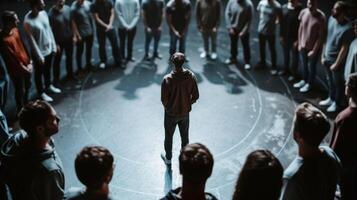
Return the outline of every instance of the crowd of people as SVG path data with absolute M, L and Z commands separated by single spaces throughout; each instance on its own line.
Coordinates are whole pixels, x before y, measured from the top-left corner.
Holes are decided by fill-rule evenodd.
M 0 154 L 0 199 L 7 199 L 9 195 L 12 200 L 33 199 L 55 200 L 66 199 L 116 199 L 110 195 L 109 185 L 115 169 L 114 157 L 107 148 L 99 146 L 88 146 L 83 148 L 75 159 L 75 170 L 78 178 L 85 188 L 71 188 L 65 192 L 65 176 L 60 158 L 56 152 L 52 136 L 58 132 L 60 119 L 54 109 L 48 102 L 52 102 L 51 93 L 61 93 L 60 80 L 60 68 L 63 53 L 66 58 L 66 79 L 76 81 L 85 71 L 93 68 L 92 51 L 95 33 L 99 47 L 99 68 L 105 69 L 109 63 L 106 54 L 106 38 L 110 43 L 115 66 L 125 68 L 126 62 L 134 62 L 133 47 L 138 22 L 141 15 L 145 30 L 145 45 L 144 60 L 163 59 L 158 49 L 164 19 L 166 18 L 170 36 L 169 59 L 174 67 L 171 73 L 165 76 L 161 88 L 161 100 L 165 110 L 165 152 L 161 156 L 167 166 L 171 166 L 173 134 L 177 124 L 181 134 L 181 150 L 179 158 L 179 167 L 182 178 L 182 186 L 169 192 L 163 200 L 180 199 L 189 200 L 218 199 L 212 194 L 205 192 L 205 185 L 213 170 L 214 157 L 206 146 L 198 143 L 190 144 L 188 131 L 191 106 L 200 97 L 194 73 L 183 67 L 183 62 L 190 62 L 185 54 L 187 33 L 191 17 L 191 2 L 187 0 L 171 0 L 165 5 L 164 0 L 115 0 L 93 0 L 75 0 L 71 6 L 66 5 L 64 0 L 58 0 L 47 14 L 43 0 L 28 0 L 31 9 L 25 16 L 23 24 L 25 34 L 19 30 L 20 21 L 14 11 L 5 10 L 2 16 L 3 25 L 0 35 L 0 52 L 7 70 L 1 70 L 1 76 L 8 74 L 14 85 L 18 120 L 22 131 L 9 135 L 6 119 L 3 113 L 6 96 L 6 86 L 1 85 L 0 134 L 1 149 Z M 239 175 L 232 199 L 236 200 L 253 199 L 285 200 L 304 199 L 333 199 L 338 192 L 342 199 L 357 199 L 357 152 L 353 147 L 356 141 L 357 125 L 357 72 L 357 21 L 351 22 L 348 16 L 348 5 L 342 1 L 337 1 L 332 10 L 332 16 L 327 19 L 325 15 L 317 6 L 317 0 L 307 0 L 307 9 L 297 0 L 290 0 L 283 7 L 277 0 L 261 0 L 256 9 L 259 16 L 258 32 L 260 59 L 255 68 L 267 68 L 266 53 L 266 43 L 268 43 L 271 58 L 270 75 L 285 75 L 302 94 L 310 91 L 316 80 L 317 65 L 320 61 L 325 68 L 329 92 L 328 97 L 320 102 L 318 106 L 326 106 L 328 112 L 335 112 L 344 108 L 344 99 L 348 98 L 348 106 L 335 119 L 330 147 L 319 145 L 332 128 L 323 111 L 308 103 L 302 103 L 296 108 L 293 126 L 294 139 L 298 146 L 298 155 L 286 170 L 270 150 L 257 150 L 249 154 Z M 242 42 L 245 68 L 251 69 L 250 35 L 254 9 L 251 0 L 229 0 L 224 13 L 231 45 L 230 57 L 225 60 L 226 65 L 237 63 L 238 39 Z M 221 20 L 222 4 L 220 0 L 197 0 L 195 8 L 197 30 L 202 34 L 204 50 L 199 57 L 217 60 L 217 35 Z M 276 43 L 278 24 L 280 24 L 279 39 L 283 49 L 284 63 L 282 69 L 278 69 Z M 29 93 L 33 72 L 39 100 L 30 101 Z M 73 68 L 74 46 L 76 56 L 77 72 Z M 152 38 L 154 40 L 153 53 L 149 52 Z M 85 46 L 85 64 L 81 64 Z M 303 73 L 299 76 L 299 64 Z

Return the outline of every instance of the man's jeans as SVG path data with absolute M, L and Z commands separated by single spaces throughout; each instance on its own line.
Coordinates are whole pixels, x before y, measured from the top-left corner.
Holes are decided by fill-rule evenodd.
M 34 66 L 35 80 L 36 88 L 39 96 L 40 95 L 44 92 L 43 82 L 43 78 L 44 78 L 45 86 L 46 90 L 51 84 L 51 72 L 53 56 L 53 53 L 51 53 L 44 58 L 44 65 L 41 64 L 38 60 L 39 59 L 34 59 Z
M 86 46 L 86 66 L 88 67 L 91 63 L 92 53 L 93 39 L 93 35 L 89 35 L 91 36 L 83 37 L 82 40 L 77 42 L 77 49 L 76 53 L 77 67 L 78 70 L 82 69 L 82 56 L 84 49 L 84 42 Z
M 276 61 L 277 59 L 275 41 L 275 35 L 267 35 L 259 34 L 259 41 L 260 57 L 260 61 L 264 63 L 266 62 L 266 56 L 265 52 L 266 46 L 266 42 L 268 42 L 271 58 L 272 69 L 276 69 L 277 68 Z
M 154 38 L 154 51 L 153 55 L 157 55 L 158 53 L 158 48 L 159 42 L 161 35 L 161 31 L 159 30 L 155 30 L 153 28 L 150 34 L 148 31 L 145 31 L 145 37 L 146 35 L 145 42 L 145 55 L 148 55 L 149 53 L 149 48 L 152 38 Z
M 212 30 L 203 30 L 201 34 L 202 34 L 202 36 L 204 44 L 204 48 L 205 52 L 209 53 L 209 40 L 211 40 L 211 44 L 212 46 L 211 48 L 212 52 L 216 52 L 216 48 L 217 44 L 216 46 L 217 36 L 217 32 L 213 32 Z
M 133 28 L 129 30 L 124 29 L 120 28 L 119 27 L 118 31 L 120 42 L 120 49 L 121 57 L 124 58 L 130 59 L 132 58 L 132 54 L 133 44 L 134 38 L 136 34 L 136 27 Z M 125 58 L 125 50 L 126 38 L 127 40 L 127 55 Z
M 290 72 L 290 74 L 295 76 L 297 75 L 297 71 L 299 60 L 299 54 L 298 50 L 294 48 L 294 40 L 292 39 L 287 38 L 285 39 L 284 40 L 283 46 L 284 56 L 284 69 L 289 72 Z M 290 62 L 291 63 L 291 67 L 290 64 Z M 291 62 L 290 61 L 291 58 Z
M 244 53 L 244 59 L 246 64 L 249 64 L 250 62 L 251 57 L 250 50 L 250 46 L 249 41 L 250 35 L 247 33 L 241 37 L 237 34 L 229 34 L 231 41 L 231 59 L 236 59 L 238 52 L 238 39 L 240 38 L 241 41 Z
M 305 82 L 310 84 L 310 86 L 313 85 L 314 82 L 316 77 L 316 71 L 317 63 L 320 57 L 320 52 L 311 57 L 308 57 L 308 53 L 309 51 L 305 49 L 301 49 L 300 54 L 301 59 L 303 67 L 303 78 L 305 81 Z
M 173 136 L 177 125 L 178 125 L 180 133 L 181 139 L 181 149 L 189 143 L 189 114 L 183 117 L 176 117 L 170 116 L 166 113 L 165 112 L 164 124 L 165 132 L 164 149 L 165 147 L 166 156 L 167 160 L 172 158 L 172 150 Z
M 22 107 L 28 102 L 29 97 L 29 93 L 31 85 L 31 74 L 29 73 L 22 76 L 12 77 L 11 78 L 11 79 L 13 83 L 15 91 L 15 97 L 17 108 L 17 112 L 19 112 Z
M 97 36 L 99 47 L 99 55 L 101 62 L 105 62 L 104 63 L 107 61 L 106 50 L 106 38 L 108 38 L 110 42 L 112 49 L 112 54 L 116 64 L 118 64 L 117 65 L 121 63 L 121 56 L 116 33 L 115 29 L 112 29 L 106 32 L 101 30 L 97 30 Z
M 183 54 L 185 53 L 186 37 L 187 33 L 186 33 L 180 38 L 176 36 L 174 32 L 170 30 L 170 56 L 174 54 L 176 52 L 177 42 L 179 42 L 179 52 L 183 53 Z
M 329 90 L 329 97 L 340 106 L 342 105 L 344 94 L 344 79 L 343 74 L 344 76 L 344 72 L 342 69 L 332 70 L 330 68 L 333 63 L 326 61 L 322 64 L 325 66 L 326 72 L 326 76 L 328 84 Z
M 73 42 L 72 38 L 69 38 L 62 42 L 59 42 L 58 44 L 60 48 L 60 51 L 55 53 L 53 68 L 54 66 L 53 73 L 54 79 L 54 83 L 57 85 L 59 83 L 60 77 L 60 64 L 63 52 L 65 52 L 66 60 L 66 64 L 67 76 L 73 76 Z

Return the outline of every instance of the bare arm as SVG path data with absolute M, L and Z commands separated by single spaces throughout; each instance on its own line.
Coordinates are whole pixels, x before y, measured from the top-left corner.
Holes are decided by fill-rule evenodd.
M 108 26 L 111 27 L 113 26 L 114 18 L 114 9 L 111 9 L 111 13 L 110 20 Z
M 340 69 L 342 66 L 343 68 L 342 63 L 346 57 L 348 52 L 348 48 L 349 48 L 348 44 L 343 44 L 343 45 L 340 50 L 337 58 L 334 64 L 334 67 L 335 65 L 336 69 Z
M 183 30 L 183 33 L 181 35 L 187 34 L 186 33 L 188 29 L 189 24 L 191 16 L 191 10 L 186 14 L 185 19 L 185 23 L 186 21 L 185 26 Z
M 132 21 L 129 25 L 129 29 L 133 29 L 135 27 L 139 20 L 140 16 L 140 5 L 138 0 L 136 2 L 135 12 L 135 16 Z

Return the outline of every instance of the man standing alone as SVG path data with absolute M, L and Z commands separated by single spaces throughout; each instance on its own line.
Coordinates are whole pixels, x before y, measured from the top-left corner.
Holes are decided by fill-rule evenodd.
M 177 124 L 179 127 L 181 138 L 181 147 L 186 146 L 189 142 L 188 132 L 189 126 L 189 113 L 191 110 L 191 105 L 196 102 L 199 97 L 199 93 L 196 81 L 196 77 L 190 70 L 183 68 L 183 66 L 185 59 L 185 55 L 181 53 L 176 53 L 170 58 L 174 66 L 173 71 L 169 74 L 165 76 L 161 86 L 161 100 L 163 105 L 165 109 L 165 117 L 164 121 L 165 133 L 165 139 L 164 143 L 165 149 L 165 154 L 161 154 L 162 159 L 164 160 L 165 164 L 170 165 L 172 156 L 172 145 L 173 135 Z

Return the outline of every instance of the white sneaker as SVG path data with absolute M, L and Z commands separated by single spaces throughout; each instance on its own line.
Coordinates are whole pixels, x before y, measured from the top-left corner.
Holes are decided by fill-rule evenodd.
M 100 70 L 101 69 L 105 69 L 106 65 L 104 62 L 101 62 L 99 65 Z
M 251 69 L 251 68 L 250 64 L 245 64 L 244 68 L 247 70 Z
M 210 57 L 211 57 L 212 60 L 216 60 L 218 56 L 217 57 L 217 53 L 213 52 Z
M 329 107 L 327 108 L 327 112 L 336 112 L 337 110 L 337 106 L 336 102 L 333 101 Z
M 206 58 L 207 56 L 207 55 L 206 51 L 203 51 L 200 55 L 201 58 Z
M 289 82 L 291 82 L 295 80 L 295 77 L 293 76 L 289 76 L 288 79 Z
M 270 74 L 274 76 L 278 74 L 278 71 L 274 69 L 275 70 L 270 70 Z
M 305 93 L 309 91 L 310 89 L 310 84 L 306 83 L 303 87 L 301 87 L 299 91 L 302 93 Z
M 58 94 L 62 92 L 61 89 L 58 88 L 51 84 L 47 89 L 48 92 Z
M 44 92 L 40 95 L 41 97 L 41 99 L 47 102 L 52 102 L 53 100 L 53 98 L 52 98 L 45 93 Z
M 305 81 L 303 80 L 302 80 L 298 82 L 293 85 L 294 88 L 300 88 L 304 86 L 305 85 Z
M 162 159 L 166 165 L 171 165 L 171 160 L 166 158 L 166 156 L 164 152 L 162 152 L 160 156 L 161 156 Z
M 330 106 L 333 102 L 331 98 L 329 96 L 328 98 L 319 102 L 319 105 L 322 106 Z

